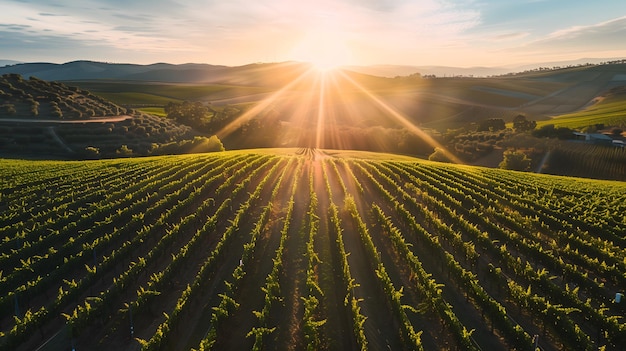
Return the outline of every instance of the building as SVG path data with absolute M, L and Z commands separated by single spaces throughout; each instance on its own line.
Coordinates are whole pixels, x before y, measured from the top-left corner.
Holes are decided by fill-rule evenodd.
M 574 132 L 574 139 L 577 140 L 582 141 L 593 144 L 606 145 L 613 145 L 613 139 L 607 135 L 598 133 L 584 133 Z

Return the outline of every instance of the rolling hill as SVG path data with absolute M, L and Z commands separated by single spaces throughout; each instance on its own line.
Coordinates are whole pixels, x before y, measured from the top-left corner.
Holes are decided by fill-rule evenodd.
M 176 150 L 175 146 L 185 144 L 179 151 L 190 148 L 193 139 L 201 135 L 189 127 L 164 118 L 157 117 L 122 107 L 87 91 L 57 82 L 49 82 L 36 78 L 24 79 L 18 74 L 0 75 L 0 155 L 4 157 L 65 158 L 74 159 L 157 154 L 166 150 Z M 195 144 L 199 144 L 201 139 L 196 139 Z
M 208 111 L 199 129 L 208 135 L 217 134 L 227 149 L 242 149 L 259 147 L 308 147 L 364 150 L 414 155 L 428 157 L 450 131 L 466 129 L 470 135 L 477 124 L 489 119 L 502 119 L 509 121 L 521 114 L 529 119 L 538 120 L 540 125 L 570 122 L 578 127 L 583 124 L 607 122 L 607 127 L 619 121 L 622 106 L 617 97 L 596 104 L 608 90 L 624 85 L 626 81 L 626 65 L 619 61 L 606 64 L 536 70 L 487 78 L 454 77 L 444 78 L 425 78 L 418 75 L 390 78 L 374 76 L 347 70 L 338 70 L 322 74 L 303 63 L 254 64 L 236 67 L 201 65 L 122 65 L 77 61 L 62 65 L 24 64 L 5 68 L 25 72 L 62 75 L 67 84 L 89 92 L 95 98 L 111 101 L 119 108 L 136 108 L 164 116 L 166 104 L 188 101 L 205 105 Z M 468 140 L 453 140 L 448 147 L 469 163 L 498 146 L 502 136 L 468 135 Z M 559 162 L 548 163 L 545 172 L 623 179 L 622 171 L 611 165 L 622 156 L 602 151 L 603 169 L 613 169 L 608 175 L 590 173 L 583 169 L 563 171 Z M 164 139 L 146 142 L 132 139 L 132 150 L 141 150 L 142 155 L 149 154 L 151 142 L 166 143 Z M 130 127 L 144 137 L 165 128 L 148 122 L 145 126 Z M 575 149 L 579 151 L 566 159 L 588 158 L 587 151 L 564 143 L 558 147 L 566 154 Z M 538 149 L 528 143 L 523 148 L 534 152 L 536 167 L 548 148 Z M 47 145 L 59 145 L 58 140 L 46 131 Z M 29 102 L 22 102 L 21 112 L 28 113 Z M 82 150 L 90 145 L 83 143 L 69 148 Z M 27 129 L 18 133 L 28 143 Z M 157 124 L 171 122 L 166 119 L 156 119 Z M 594 108 L 602 109 L 594 115 L 588 113 Z M 496 156 L 501 158 L 502 150 L 495 150 Z M 104 133 L 112 128 L 96 129 Z M 107 147 L 109 155 L 116 150 Z M 220 115 L 227 108 L 228 116 Z M 176 135 L 170 142 L 181 138 Z
M 595 98 L 585 111 L 609 116 L 623 99 L 620 87 L 598 100 L 598 92 L 622 84 L 624 65 L 589 66 L 490 78 L 385 78 L 345 70 L 323 75 L 299 64 L 251 65 L 236 68 L 158 65 L 149 68 L 77 62 L 63 67 L 37 66 L 40 73 L 71 75 L 73 65 L 77 79 L 66 84 L 10 74 L 1 77 L 0 149 L 8 155 L 71 158 L 120 157 L 108 160 L 67 161 L 0 159 L 0 350 L 180 350 L 305 349 L 332 350 L 533 349 L 620 350 L 626 342 L 624 287 L 626 283 L 626 183 L 527 173 L 428 161 L 393 154 L 398 150 L 431 150 L 438 145 L 426 128 L 443 130 L 487 118 L 507 118 L 522 112 L 546 119 L 561 111 L 576 110 Z M 265 148 L 190 155 L 134 157 L 222 147 L 220 139 L 202 138 L 188 127 L 167 119 L 132 111 L 132 104 L 155 108 L 186 100 L 206 111 L 210 123 L 223 109 L 232 108 L 216 135 L 240 149 L 263 140 L 270 146 L 298 146 L 293 148 Z M 585 157 L 585 168 L 600 169 L 596 152 Z M 491 130 L 466 136 L 483 137 L 461 147 L 483 144 Z M 153 67 L 165 81 L 144 82 Z M 176 79 L 210 79 L 205 82 L 167 82 Z M 121 76 L 107 80 L 94 77 L 114 72 Z M 620 177 L 625 163 L 613 163 Z
M 223 350 L 304 348 L 354 350 L 365 349 L 530 349 L 536 340 L 541 349 L 620 350 L 626 341 L 624 301 L 616 304 L 615 295 L 626 284 L 625 183 L 577 179 L 429 162 L 391 155 L 314 149 L 266 149 L 195 155 L 75 162 L 0 160 L 1 295 L 0 349 L 17 350 L 45 349 L 140 350 L 218 349 Z
M 489 118 L 504 118 L 508 120 L 521 113 L 532 119 L 544 120 L 554 116 L 577 111 L 605 91 L 625 83 L 626 64 L 589 65 L 534 71 L 487 78 L 449 78 L 421 79 L 414 77 L 385 78 L 344 70 L 334 76 L 330 89 L 341 90 L 346 97 L 330 106 L 338 109 L 336 123 L 354 125 L 355 121 L 351 119 L 345 120 L 348 114 L 357 119 L 356 123 L 371 127 L 398 128 L 398 121 L 389 120 L 389 113 L 381 110 L 377 103 L 372 101 L 372 95 L 414 124 L 442 131 Z M 48 80 L 71 81 L 70 85 L 75 85 L 122 105 L 148 107 L 161 107 L 169 102 L 187 100 L 223 105 L 258 103 L 287 88 L 266 110 L 281 115 L 282 121 L 298 114 L 307 119 L 314 119 L 319 106 L 301 107 L 319 85 L 319 78 L 311 72 L 311 65 L 295 62 L 256 64 L 233 67 L 198 64 L 173 65 L 160 63 L 151 65 L 114 64 L 84 61 L 76 61 L 63 64 L 31 63 L 14 65 L 0 68 L 0 73 L 16 73 Z M 323 145 L 332 148 L 338 145 Z
M 539 122 L 538 127 L 548 124 L 553 124 L 558 127 L 568 127 L 574 129 L 580 129 L 590 126 L 601 125 L 617 127 L 626 127 L 626 90 L 625 86 L 619 86 L 603 93 L 597 97 L 583 108 L 574 112 L 555 116 L 551 119 Z
M 535 119 L 546 119 L 553 116 L 578 110 L 603 92 L 617 86 L 624 85 L 626 74 L 626 64 L 601 64 L 541 71 L 532 71 L 520 74 L 486 78 L 442 78 L 432 79 L 384 78 L 344 70 L 343 72 L 365 89 L 375 94 L 413 121 L 440 129 L 457 126 L 465 122 L 500 116 L 510 119 L 517 113 L 523 113 Z M 110 73 L 116 66 L 112 65 L 84 62 L 67 63 L 67 68 L 56 67 L 64 73 L 54 77 L 66 80 L 75 80 L 75 84 L 124 103 L 130 102 L 125 93 L 141 93 L 147 95 L 137 96 L 137 103 L 158 105 L 169 99 L 184 99 L 204 101 L 219 104 L 257 102 L 268 97 L 270 93 L 289 85 L 310 70 L 310 66 L 298 63 L 256 64 L 237 67 L 218 67 L 206 65 L 166 65 L 161 69 L 150 69 L 151 66 L 135 66 L 133 72 L 121 69 L 115 74 Z M 11 68 L 18 73 L 33 74 L 56 71 L 49 66 L 44 72 L 35 66 L 22 65 Z M 302 80 L 297 88 L 306 93 L 306 88 L 316 85 L 314 77 Z M 90 74 L 85 65 L 105 66 L 101 72 Z M 343 89 L 355 90 L 341 81 L 346 79 L 340 76 L 336 79 Z M 367 104 L 367 96 L 363 96 L 356 104 Z M 98 80 L 107 75 L 116 82 Z M 166 83 L 162 84 L 146 83 L 146 81 Z M 183 93 L 192 89 L 196 89 L 190 94 Z M 78 73 L 66 74 L 70 69 Z M 343 103 L 350 106 L 350 100 Z M 78 81 L 87 79 L 91 82 Z

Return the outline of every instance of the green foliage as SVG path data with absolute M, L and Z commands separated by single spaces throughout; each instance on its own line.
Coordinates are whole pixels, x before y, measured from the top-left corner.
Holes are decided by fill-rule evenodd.
M 116 114 L 122 108 L 112 103 L 97 97 L 86 91 L 57 82 L 51 83 L 32 77 L 26 81 L 16 74 L 9 74 L 0 77 L 0 89 L 2 93 L 0 97 L 0 106 L 5 106 L 4 110 L 11 115 L 25 118 L 40 117 L 62 119 L 101 117 Z
M 83 154 L 84 152 L 85 158 L 91 159 L 94 159 L 99 158 L 100 154 L 100 150 L 97 147 L 89 146 L 85 148 Z
M 553 124 L 545 124 L 539 128 L 532 131 L 532 136 L 540 138 L 550 138 L 567 139 L 571 139 L 573 136 L 573 130 L 569 128 L 565 127 L 557 127 Z
M 526 116 L 522 115 L 517 115 L 513 120 L 513 129 L 518 132 L 522 132 L 534 130 L 538 122 L 534 121 L 527 120 Z
M 621 182 L 607 182 L 390 158 L 368 158 L 366 153 L 335 154 L 316 161 L 292 154 L 294 150 L 265 150 L 198 155 L 75 162 L 0 160 L 0 198 L 4 207 L 0 262 L 0 309 L 8 314 L 0 336 L 1 349 L 19 349 L 40 333 L 43 341 L 66 327 L 79 342 L 88 346 L 105 322 L 120 326 L 109 333 L 107 341 L 127 342 L 129 314 L 142 321 L 154 319 L 150 327 L 143 326 L 135 347 L 151 350 L 174 348 L 178 337 L 190 327 L 205 333 L 203 341 L 193 346 L 204 350 L 230 343 L 233 326 L 247 348 L 272 348 L 289 327 L 281 323 L 285 300 L 298 302 L 298 343 L 316 350 L 336 342 L 332 328 L 345 319 L 345 333 L 340 337 L 356 349 L 378 346 L 375 328 L 386 329 L 399 347 L 420 350 L 423 335 L 413 322 L 426 320 L 448 337 L 428 340 L 438 348 L 477 349 L 485 337 L 507 349 L 531 349 L 534 331 L 541 330 L 541 348 L 588 349 L 618 349 L 626 340 L 622 306 L 611 302 L 613 287 L 626 285 L 625 222 L 626 186 Z M 262 285 L 262 307 L 247 306 L 248 294 L 257 294 L 242 287 Z M 298 282 L 284 284 L 290 264 L 299 265 Z M 382 321 L 371 317 L 374 307 L 391 317 Z M 237 329 L 238 321 L 257 315 L 245 330 Z M 209 324 L 189 325 L 204 312 Z M 464 324 L 466 312 L 481 323 Z M 333 201 L 346 199 L 346 206 L 340 210 Z M 268 276 L 254 276 L 264 266 Z M 361 202 L 365 193 L 373 203 Z M 183 286 L 172 290 L 172 281 Z M 20 308 L 24 315 L 11 316 Z M 57 320 L 61 315 L 67 326 Z
M 503 161 L 499 165 L 500 168 L 510 170 L 525 171 L 529 170 L 531 164 L 531 160 L 524 152 L 512 150 L 508 150 L 503 153 Z
M 181 123 L 187 125 L 201 128 L 208 124 L 213 114 L 206 105 L 200 102 L 193 102 L 185 101 L 181 103 L 170 102 L 165 106 L 164 111 L 168 118 L 176 120 Z
M 580 143 L 570 143 L 564 142 L 554 146 L 551 150 L 547 164 L 545 168 L 545 173 L 568 175 L 582 177 L 602 179 L 622 180 L 626 180 L 626 148 Z
M 208 137 L 195 136 L 193 140 L 185 140 L 163 144 L 155 144 L 150 151 L 150 154 L 155 155 L 180 154 L 189 153 L 199 153 L 225 151 L 224 146 L 217 136 L 213 135 L 214 136 Z
M 481 132 L 482 131 L 492 131 L 492 132 L 496 131 L 505 130 L 506 129 L 506 125 L 504 119 L 500 118 L 493 118 L 485 120 L 484 120 L 478 123 L 477 131 Z
M 548 120 L 538 122 L 538 126 L 542 126 L 545 124 L 554 124 L 560 127 L 566 127 L 592 133 L 598 130 L 607 127 L 618 127 L 622 128 L 626 127 L 626 94 L 622 92 L 603 99 L 598 102 L 578 111 L 558 116 Z M 601 126 L 599 129 L 597 126 Z
M 133 150 L 131 149 L 126 145 L 122 145 L 119 149 L 116 150 L 116 155 L 120 156 L 121 157 L 129 157 L 133 155 Z

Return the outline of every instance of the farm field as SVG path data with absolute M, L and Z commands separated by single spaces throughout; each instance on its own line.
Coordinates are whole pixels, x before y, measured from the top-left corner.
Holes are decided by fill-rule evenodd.
M 250 86 L 240 86 L 209 84 L 189 84 L 179 83 L 175 84 L 169 83 L 142 83 L 122 81 L 116 82 L 90 81 L 74 81 L 66 84 L 79 86 L 107 99 L 123 104 L 157 106 L 173 102 L 187 100 L 205 100 L 218 102 L 222 100 L 227 100 L 244 96 L 253 96 L 270 92 L 271 88 L 266 88 Z M 258 98 L 252 100 L 257 102 Z
M 0 268 L 0 349 L 5 350 L 200 350 L 299 350 L 309 347 L 322 350 L 419 350 L 452 349 L 483 350 L 532 349 L 535 340 L 542 350 L 618 350 L 626 343 L 625 302 L 615 303 L 615 294 L 626 288 L 626 183 L 551 176 L 431 162 L 388 154 L 314 149 L 261 149 L 192 155 L 75 162 L 0 160 Z
M 537 123 L 538 128 L 547 124 L 553 124 L 558 127 L 579 128 L 601 124 L 609 126 L 626 126 L 626 98 L 622 95 L 601 101 L 584 109 L 572 113 L 556 116 L 554 119 L 539 121 Z

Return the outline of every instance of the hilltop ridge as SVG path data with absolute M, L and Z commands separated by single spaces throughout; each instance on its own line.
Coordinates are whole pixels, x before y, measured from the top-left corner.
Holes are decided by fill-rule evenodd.
M 215 151 L 224 150 L 218 138 L 211 139 L 195 131 L 190 127 L 168 119 L 158 117 L 120 106 L 84 90 L 57 82 L 49 82 L 33 77 L 25 79 L 18 74 L 0 75 L 0 157 L 53 158 L 84 158 L 123 157 L 170 153 L 185 153 L 195 148 L 196 151 Z

